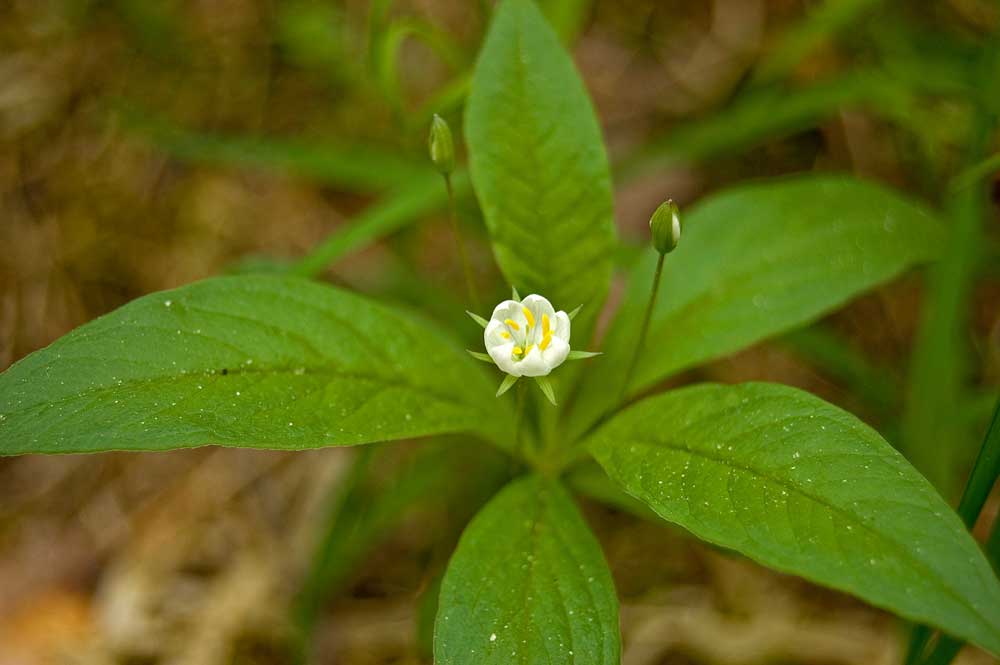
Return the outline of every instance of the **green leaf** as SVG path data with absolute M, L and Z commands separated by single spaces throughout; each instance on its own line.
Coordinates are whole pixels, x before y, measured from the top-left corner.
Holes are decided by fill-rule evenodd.
M 653 312 L 648 338 L 629 389 L 624 391 L 625 372 L 639 334 L 638 329 L 649 295 L 656 258 L 651 250 L 633 274 L 628 295 L 607 338 L 601 372 L 587 375 L 577 404 L 575 430 L 580 432 L 612 406 L 611 400 L 623 393 L 632 395 L 684 369 L 730 354 L 767 338 L 808 323 L 910 267 L 935 256 L 945 240 L 943 228 L 924 208 L 878 185 L 844 176 L 810 175 L 766 181 L 730 189 L 709 198 L 685 214 L 684 238 L 664 263 L 660 296 Z
M 765 565 L 851 593 L 909 619 L 931 624 L 1000 654 L 1000 585 L 985 557 L 960 520 L 924 478 L 876 432 L 847 413 L 805 392 L 773 384 L 752 383 L 733 386 L 705 384 L 669 392 L 643 401 L 609 421 L 587 442 L 590 450 L 614 481 L 665 519 L 683 526 L 701 539 L 736 550 Z
M 160 450 L 209 444 L 288 449 L 357 444 L 455 431 L 475 432 L 499 442 L 510 440 L 506 424 L 514 420 L 496 400 L 484 373 L 456 344 L 423 322 L 353 294 L 294 277 L 243 276 L 213 279 L 143 297 L 68 334 L 50 346 L 23 359 L 0 376 L 0 454 L 92 452 L 110 450 Z
M 534 4 L 528 0 L 505 0 L 497 9 L 476 67 L 466 113 L 466 130 L 472 179 L 500 267 L 509 282 L 525 291 L 545 295 L 559 310 L 587 302 L 587 321 L 574 323 L 574 337 L 583 342 L 608 290 L 615 242 L 611 181 L 600 128 L 585 89 L 567 53 Z
M 435 664 L 440 665 L 506 665 L 516 663 L 618 665 L 620 661 L 618 606 L 612 580 L 598 544 L 565 490 L 557 482 L 531 475 L 508 485 L 475 517 L 465 531 L 447 569 L 442 586 L 435 632 Z
M 541 391 L 553 406 L 557 406 L 557 403 L 553 386 L 548 377 L 544 376 L 537 376 L 535 380 Z

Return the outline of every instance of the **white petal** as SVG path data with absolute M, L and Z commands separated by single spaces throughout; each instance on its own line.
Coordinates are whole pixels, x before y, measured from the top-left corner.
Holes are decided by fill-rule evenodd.
M 565 361 L 570 349 L 569 344 L 558 337 L 554 336 L 546 349 L 542 352 L 544 361 L 548 367 L 550 371 L 560 365 Z
M 535 345 L 522 360 L 517 363 L 521 375 L 530 377 L 547 375 L 551 368 L 547 365 L 539 348 Z
M 501 370 L 509 374 L 516 376 L 522 376 L 522 372 L 520 368 L 520 363 L 514 360 L 512 356 L 514 345 L 512 341 L 508 343 L 487 348 L 487 352 Z
M 491 317 L 491 321 L 498 321 L 502 323 L 506 318 L 514 318 L 515 314 L 523 316 L 520 303 L 512 300 L 505 300 L 498 304 L 495 308 Z
M 555 319 L 553 329 L 553 336 L 562 340 L 567 343 L 570 341 L 571 327 L 571 322 L 567 313 L 563 311 L 555 312 Z
M 507 326 L 498 320 L 491 320 L 484 331 L 484 343 L 487 349 L 495 346 L 507 344 L 513 345 L 513 340 L 509 337 L 505 338 L 503 334 L 507 332 Z
M 555 311 L 550 302 L 542 296 L 535 294 L 530 294 L 522 300 L 522 305 L 528 308 L 533 314 L 538 325 L 541 325 L 541 316 L 544 314 L 548 315 L 550 319 L 554 317 Z

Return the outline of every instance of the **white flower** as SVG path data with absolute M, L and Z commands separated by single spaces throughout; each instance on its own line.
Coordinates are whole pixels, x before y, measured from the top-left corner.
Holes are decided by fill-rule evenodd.
M 501 370 L 514 377 L 544 377 L 565 361 L 570 352 L 571 320 L 565 311 L 556 312 L 550 302 L 544 297 L 532 294 L 520 301 L 506 300 L 497 305 L 484 331 L 484 340 L 487 353 Z

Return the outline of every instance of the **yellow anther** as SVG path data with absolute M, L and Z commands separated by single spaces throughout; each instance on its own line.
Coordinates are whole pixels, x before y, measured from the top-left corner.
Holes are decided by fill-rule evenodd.
M 528 328 L 535 325 L 534 317 L 531 311 L 526 307 L 522 305 L 523 312 L 527 321 Z
M 502 338 L 506 339 L 510 339 L 511 337 L 510 333 L 509 333 L 505 331 L 501 331 L 500 334 Z
M 512 319 L 508 318 L 503 322 L 514 330 L 519 330 L 520 327 L 519 324 Z
M 539 349 L 544 351 L 550 344 L 552 339 L 552 331 L 548 329 L 545 333 L 542 340 L 539 344 Z
M 519 346 L 515 346 L 513 349 L 513 353 L 516 355 L 521 355 L 524 353 L 523 349 Z
M 530 344 L 525 348 L 524 353 L 526 356 L 531 351 L 534 346 L 534 344 Z
M 542 325 L 543 335 L 549 335 L 551 331 L 550 324 L 550 320 L 548 314 L 542 314 Z

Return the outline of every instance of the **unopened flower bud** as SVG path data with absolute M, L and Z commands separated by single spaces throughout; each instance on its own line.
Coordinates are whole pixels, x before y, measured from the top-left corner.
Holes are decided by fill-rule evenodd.
M 658 207 L 649 220 L 653 246 L 661 255 L 671 252 L 678 245 L 681 234 L 681 227 L 678 206 L 671 200 L 667 200 Z
M 436 113 L 432 121 L 428 142 L 431 160 L 439 172 L 444 175 L 450 174 L 454 169 L 455 162 L 453 138 L 448 123 Z

